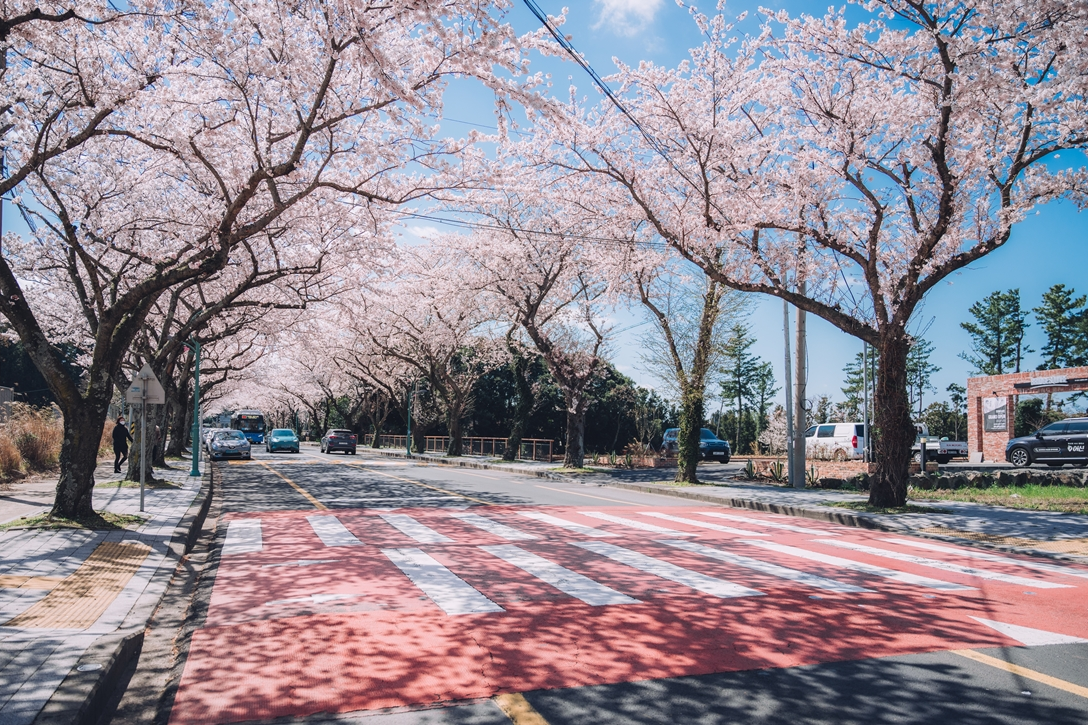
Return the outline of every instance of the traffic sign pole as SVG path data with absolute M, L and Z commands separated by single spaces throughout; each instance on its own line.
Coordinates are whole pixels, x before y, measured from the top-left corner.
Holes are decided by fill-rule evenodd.
M 139 376 L 143 382 L 141 393 L 141 438 L 140 471 L 140 512 L 144 512 L 145 495 L 146 453 L 146 420 L 147 398 L 147 379 L 143 373 Z

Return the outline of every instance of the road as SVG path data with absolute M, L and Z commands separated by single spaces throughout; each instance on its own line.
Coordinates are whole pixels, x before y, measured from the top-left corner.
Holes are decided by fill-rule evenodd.
M 366 453 L 329 456 L 305 449 L 300 455 L 256 453 L 252 462 L 222 464 L 222 502 L 210 575 L 196 594 L 203 599 L 168 721 L 177 725 L 220 722 L 357 722 L 372 725 L 455 723 L 542 725 L 593 723 L 1088 723 L 1088 569 L 988 553 L 952 545 L 597 486 L 392 460 Z

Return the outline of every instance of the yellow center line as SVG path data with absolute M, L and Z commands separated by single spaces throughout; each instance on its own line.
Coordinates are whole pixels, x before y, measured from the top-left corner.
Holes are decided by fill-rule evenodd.
M 625 505 L 633 505 L 637 506 L 641 504 L 607 498 L 569 491 L 540 485 L 536 485 L 536 487 L 545 489 L 577 496 L 581 496 L 590 498 L 618 503 Z
M 326 510 L 329 508 L 289 478 L 274 469 L 264 461 L 257 460 L 258 463 L 286 482 L 315 506 L 318 510 Z
M 365 464 L 357 463 L 346 463 L 341 464 L 359 468 L 366 471 L 391 478 L 401 481 L 421 486 L 450 495 L 459 497 L 488 506 L 495 505 L 490 502 L 479 499 L 435 486 L 418 481 L 404 478 L 366 467 Z
M 971 650 L 952 650 L 951 653 L 1010 673 L 1031 680 L 1083 697 L 1088 698 L 1088 687 L 1083 686 L 1072 683 L 984 654 Z
M 519 693 L 505 693 L 494 696 L 493 701 L 515 725 L 549 725 L 546 719 L 528 703 L 524 696 Z

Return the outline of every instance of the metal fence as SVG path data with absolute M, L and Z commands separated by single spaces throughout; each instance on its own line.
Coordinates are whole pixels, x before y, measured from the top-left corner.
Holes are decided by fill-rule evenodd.
M 495 457 L 502 456 L 507 449 L 508 439 L 493 437 L 462 437 L 462 455 L 490 456 Z M 517 458 L 523 460 L 552 461 L 553 441 L 546 439 L 522 439 Z M 447 453 L 450 440 L 448 436 L 425 436 L 425 451 L 429 453 Z M 405 449 L 407 445 L 406 435 L 382 435 L 379 439 L 379 447 Z M 364 444 L 369 446 L 374 437 L 371 433 L 363 437 Z

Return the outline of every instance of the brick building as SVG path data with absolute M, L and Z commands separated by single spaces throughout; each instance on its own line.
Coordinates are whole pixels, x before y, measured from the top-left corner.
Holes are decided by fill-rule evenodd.
M 969 378 L 967 386 L 968 447 L 972 462 L 1003 462 L 1007 442 L 1015 437 L 1014 429 L 1015 417 L 1014 396 L 1083 391 L 1088 390 L 1088 366 L 1055 370 L 1031 371 L 1010 374 Z

